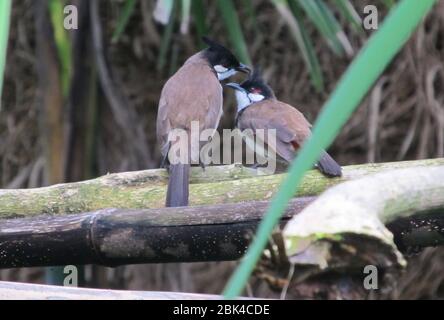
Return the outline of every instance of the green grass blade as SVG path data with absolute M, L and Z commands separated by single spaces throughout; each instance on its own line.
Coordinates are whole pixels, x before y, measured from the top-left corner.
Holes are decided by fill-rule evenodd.
M 432 7 L 436 0 L 404 0 L 391 11 L 378 31 L 376 31 L 348 69 L 333 94 L 325 105 L 315 124 L 312 135 L 304 145 L 300 153 L 292 164 L 286 178 L 271 203 L 264 218 L 259 226 L 257 233 L 243 260 L 230 279 L 224 291 L 225 298 L 232 299 L 239 295 L 245 286 L 261 255 L 273 230 L 287 206 L 289 200 L 293 197 L 306 170 L 310 169 L 318 158 L 322 149 L 326 148 L 333 140 L 342 126 L 348 119 L 361 100 L 410 36 L 422 19 Z
M 257 29 L 258 24 L 255 11 L 254 5 L 252 0 L 243 0 L 242 3 L 242 7 L 244 7 L 248 17 L 250 23 Z
M 155 9 L 153 13 L 153 18 L 158 22 L 164 25 L 167 25 L 170 20 L 172 14 L 173 6 L 176 2 L 173 0 L 157 0 Z
M 239 59 L 243 62 L 251 65 L 251 61 L 239 20 L 234 4 L 232 0 L 217 0 L 217 3 L 230 38 L 231 43 Z
M 118 19 L 117 25 L 112 37 L 112 42 L 115 43 L 118 41 L 120 37 L 123 33 L 134 11 L 136 3 L 136 0 L 126 0 L 124 7 L 120 16 Z
M 349 57 L 353 56 L 354 51 L 347 37 L 340 24 L 336 19 L 334 15 L 330 9 L 323 0 L 312 0 L 317 2 L 319 9 L 325 20 L 334 33 L 335 36 L 342 46 L 344 50 Z
M 207 28 L 206 21 L 205 8 L 203 3 L 202 0 L 193 0 L 192 3 L 192 8 L 193 18 L 196 28 L 197 33 L 199 40 L 199 47 L 202 49 L 206 46 L 202 40 L 203 36 L 207 35 L 208 30 Z
M 182 34 L 187 34 L 189 25 L 191 8 L 191 0 L 182 0 L 181 5 L 182 11 L 181 24 L 180 29 Z
M 6 59 L 7 49 L 8 45 L 9 29 L 10 25 L 11 5 L 11 0 L 2 0 L 0 3 L 0 110 L 1 108 L 1 99 L 3 84 L 4 75 Z
M 157 65 L 157 70 L 159 71 L 163 70 L 166 64 L 167 60 L 167 55 L 170 47 L 174 29 L 176 9 L 177 7 L 176 3 L 173 3 L 169 17 L 169 20 L 167 25 L 164 30 L 161 41 Z
M 72 68 L 72 59 L 71 42 L 67 31 L 64 27 L 64 3 L 59 0 L 49 0 L 49 8 L 52 25 L 57 49 L 61 67 L 61 77 L 63 94 L 66 96 L 68 94 L 70 83 Z
M 307 16 L 313 23 L 318 30 L 327 42 L 327 43 L 333 51 L 333 52 L 339 56 L 341 56 L 345 53 L 341 44 L 338 40 L 335 33 L 334 26 L 330 25 L 321 11 L 316 0 L 290 0 L 292 1 L 296 1 L 302 8 L 305 12 Z
M 168 75 L 170 76 L 174 74 L 177 70 L 179 66 L 179 54 L 180 50 L 179 45 L 178 43 L 173 43 L 171 51 L 171 57 L 169 61 L 169 68 Z
M 295 6 L 290 9 L 287 2 L 282 0 L 272 0 L 277 10 L 287 24 L 294 39 L 301 52 L 307 67 L 309 71 L 311 80 L 314 86 L 319 92 L 324 90 L 324 83 L 321 68 L 314 48 L 310 38 L 304 27 L 300 22 L 302 19 L 302 14 L 298 7 Z
M 341 13 L 353 27 L 357 32 L 363 32 L 362 21 L 361 17 L 360 17 L 350 0 L 335 0 L 336 5 L 339 10 Z

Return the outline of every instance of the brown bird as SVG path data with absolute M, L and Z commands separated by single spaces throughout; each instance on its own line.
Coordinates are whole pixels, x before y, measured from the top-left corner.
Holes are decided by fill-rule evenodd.
M 188 205 L 189 189 L 189 171 L 191 162 L 200 164 L 200 144 L 191 143 L 191 122 L 198 121 L 199 136 L 204 129 L 217 129 L 223 111 L 222 107 L 223 103 L 222 87 L 220 81 L 232 76 L 238 71 L 249 72 L 249 68 L 243 64 L 225 47 L 205 37 L 204 41 L 209 47 L 190 57 L 184 64 L 165 84 L 162 90 L 159 105 L 157 119 L 157 137 L 160 144 L 164 164 L 168 164 L 169 179 L 166 202 L 166 206 L 171 207 L 184 206 Z M 168 155 L 172 147 L 182 150 L 189 150 L 184 163 L 168 163 Z M 188 134 L 188 138 L 178 139 L 169 142 L 169 134 L 176 129 L 182 129 Z
M 262 78 L 260 72 L 256 69 L 250 77 L 240 85 L 236 83 L 229 83 L 225 85 L 235 89 L 238 107 L 236 120 L 237 126 L 240 130 L 250 129 L 254 132 L 259 129 L 263 129 L 265 133 L 271 128 L 276 130 L 276 141 L 275 145 L 267 144 L 278 155 L 288 162 L 292 161 L 296 153 L 311 134 L 311 125 L 306 119 L 302 113 L 290 105 L 282 102 L 277 99 L 272 89 Z M 342 172 L 341 168 L 331 156 L 324 150 L 316 166 L 325 176 L 333 177 L 341 176 Z M 265 140 L 268 135 L 265 134 Z

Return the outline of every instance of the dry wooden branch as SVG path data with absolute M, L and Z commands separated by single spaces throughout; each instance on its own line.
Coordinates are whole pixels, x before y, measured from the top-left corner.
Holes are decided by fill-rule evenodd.
M 0 300 L 88 300 L 215 300 L 223 298 L 217 295 L 197 294 L 186 293 L 145 291 L 134 291 L 91 289 L 31 284 L 0 281 Z
M 109 208 L 160 208 L 164 206 L 167 176 L 166 170 L 161 169 L 111 174 L 96 179 L 75 183 L 61 184 L 43 188 L 12 190 L 0 190 L 0 218 L 27 217 L 42 214 L 49 214 L 53 215 L 69 213 L 78 213 Z M 192 173 L 190 191 L 190 205 L 201 205 L 231 203 L 237 203 L 245 201 L 259 201 L 271 199 L 285 176 L 284 174 L 268 175 L 261 169 L 256 170 L 243 167 L 239 165 L 208 167 L 204 171 L 200 168 L 193 168 Z M 305 176 L 298 192 L 297 196 L 310 196 L 317 195 L 334 185 L 346 181 L 367 176 L 375 173 L 402 168 L 431 166 L 444 164 L 444 159 L 425 160 L 375 164 L 356 165 L 344 167 L 342 178 L 328 179 L 315 170 L 309 171 Z
M 0 268 L 39 266 L 97 264 L 112 266 L 137 263 L 212 261 L 235 260 L 242 257 L 267 207 L 268 202 L 251 202 L 247 203 L 192 207 L 135 210 L 121 209 L 108 209 L 82 214 L 37 217 L 20 219 L 0 220 Z M 287 220 L 294 214 L 300 212 L 313 198 L 298 198 L 291 202 L 283 221 Z

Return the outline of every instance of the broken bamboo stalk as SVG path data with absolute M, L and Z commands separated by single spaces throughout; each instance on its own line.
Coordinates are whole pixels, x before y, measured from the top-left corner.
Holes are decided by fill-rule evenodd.
M 388 268 L 404 267 L 406 261 L 399 250 L 408 247 L 420 247 L 444 245 L 444 165 L 427 167 L 398 169 L 343 183 L 328 190 L 287 223 L 283 233 L 287 244 L 287 253 L 294 264 L 311 265 L 321 270 L 340 268 L 352 264 L 358 269 L 366 265 L 373 265 Z
M 94 264 L 112 266 L 140 263 L 188 262 L 207 261 L 222 261 L 235 260 L 242 257 L 268 205 L 266 201 L 235 204 L 216 205 L 208 206 L 134 210 L 128 209 L 105 209 L 89 213 L 55 216 L 43 216 L 28 218 L 0 220 L 0 268 Z M 310 203 L 314 198 L 298 198 L 291 201 L 283 221 L 287 220 Z

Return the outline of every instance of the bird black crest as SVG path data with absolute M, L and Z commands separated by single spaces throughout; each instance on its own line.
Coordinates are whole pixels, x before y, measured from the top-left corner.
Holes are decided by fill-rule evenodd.
M 262 70 L 260 66 L 258 66 L 254 68 L 254 70 L 249 77 L 249 79 L 248 80 L 252 82 L 265 83 L 265 82 L 262 75 Z
M 256 67 L 255 67 L 253 72 L 249 75 L 248 79 L 244 81 L 241 85 L 242 87 L 248 91 L 253 88 L 260 88 L 263 95 L 268 98 L 274 97 L 274 92 L 264 79 L 262 73 L 262 69 L 258 66 Z
M 256 66 L 253 71 L 249 76 L 248 79 L 244 81 L 241 85 L 242 87 L 247 88 L 255 86 L 262 86 L 267 85 L 262 76 L 262 71 L 260 67 L 258 66 Z
M 202 41 L 206 44 L 211 48 L 218 48 L 222 47 L 222 48 L 226 49 L 226 48 L 222 46 L 222 45 L 211 39 L 205 36 L 203 36 L 202 39 Z
M 213 66 L 220 64 L 226 67 L 235 67 L 239 66 L 239 62 L 237 58 L 233 54 L 230 50 L 225 47 L 217 42 L 205 36 L 202 38 L 203 42 L 210 47 L 206 50 L 206 56 L 207 58 Z

